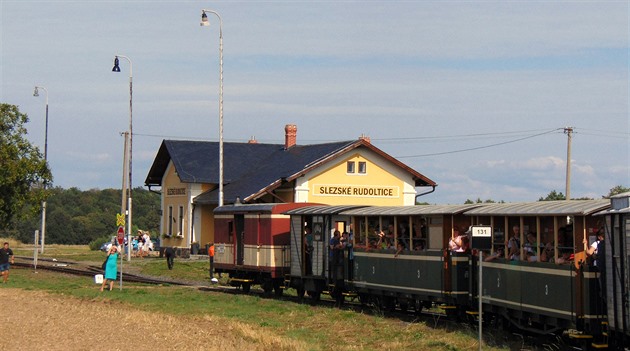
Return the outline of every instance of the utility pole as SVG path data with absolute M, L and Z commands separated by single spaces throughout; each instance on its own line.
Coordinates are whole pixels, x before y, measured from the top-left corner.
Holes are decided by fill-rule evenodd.
M 564 133 L 567 134 L 568 139 L 567 140 L 567 151 L 566 174 L 566 192 L 565 190 L 566 196 L 566 201 L 571 199 L 570 191 L 571 177 L 571 143 L 572 139 L 573 127 L 564 127 Z

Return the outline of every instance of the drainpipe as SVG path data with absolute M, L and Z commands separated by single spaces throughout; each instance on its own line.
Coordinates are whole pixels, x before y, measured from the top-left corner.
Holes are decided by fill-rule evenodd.
M 417 201 L 418 197 L 429 194 L 435 191 L 436 187 L 436 185 L 434 185 L 431 190 L 420 194 L 416 195 L 414 201 L 414 206 Z

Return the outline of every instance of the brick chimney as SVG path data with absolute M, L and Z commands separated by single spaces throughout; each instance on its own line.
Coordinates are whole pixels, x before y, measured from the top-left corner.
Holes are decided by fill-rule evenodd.
M 258 142 L 253 135 L 252 137 L 251 135 L 250 141 L 249 139 L 248 144 L 258 144 Z
M 363 140 L 367 142 L 367 143 L 371 143 L 371 141 L 370 137 L 363 134 L 361 134 L 361 137 L 360 135 L 359 140 Z
M 290 148 L 296 144 L 297 130 L 297 126 L 292 124 L 287 124 L 285 127 L 285 150 L 289 149 Z

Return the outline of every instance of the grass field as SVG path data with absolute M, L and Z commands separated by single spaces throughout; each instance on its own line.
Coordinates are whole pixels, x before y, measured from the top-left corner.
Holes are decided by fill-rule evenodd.
M 127 313 L 139 313 L 145 325 L 157 338 L 182 339 L 181 328 L 172 329 L 161 324 L 165 318 L 171 320 L 170 325 L 192 325 L 201 327 L 198 338 L 185 342 L 181 349 L 196 349 L 212 342 L 218 333 L 225 349 L 248 348 L 264 350 L 477 350 L 478 346 L 475 332 L 470 325 L 465 324 L 436 328 L 430 322 L 407 322 L 394 318 L 389 318 L 380 313 L 361 313 L 348 309 L 340 309 L 266 298 L 254 295 L 220 293 L 198 288 L 175 286 L 153 286 L 123 282 L 122 292 L 116 282 L 114 291 L 101 293 L 91 278 L 79 277 L 29 269 L 11 269 L 10 283 L 1 287 L 2 292 L 12 291 L 16 294 L 40 294 L 53 301 L 79 301 L 78 305 L 92 306 L 114 305 L 123 315 L 118 319 L 126 319 Z M 146 258 L 123 263 L 127 268 L 147 275 L 166 276 L 206 283 L 208 265 L 206 261 L 176 260 L 175 270 L 167 271 L 164 259 Z M 88 251 L 87 247 L 53 245 L 46 248 L 46 257 L 100 264 L 105 253 Z M 32 255 L 32 249 L 15 246 L 16 255 Z M 78 328 L 98 328 L 98 325 L 86 325 L 82 323 L 96 323 L 93 318 L 85 322 L 78 321 Z M 487 350 L 500 349 L 483 346 Z

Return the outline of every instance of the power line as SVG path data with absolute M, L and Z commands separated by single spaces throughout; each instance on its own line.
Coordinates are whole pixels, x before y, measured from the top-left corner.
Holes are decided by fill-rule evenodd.
M 449 141 L 454 139 L 459 140 L 474 138 L 493 136 L 500 137 L 511 137 L 526 134 L 524 137 L 508 141 L 475 148 L 450 151 L 446 152 L 431 154 L 412 156 L 401 156 L 404 157 L 419 157 L 461 152 L 491 147 L 511 143 L 557 131 L 563 130 L 563 128 L 557 128 L 550 131 L 547 129 L 538 129 L 514 131 L 506 131 L 487 133 L 454 134 L 434 136 L 399 137 L 389 138 L 371 138 L 372 142 L 389 143 L 387 144 L 395 143 L 430 142 Z M 591 129 L 574 128 L 574 133 L 577 134 L 595 136 L 602 136 L 612 138 L 629 138 L 630 134 L 622 131 L 611 131 Z M 134 136 L 178 140 L 207 141 L 216 141 L 215 139 L 198 137 L 169 135 L 151 134 L 134 133 Z M 320 139 L 300 139 L 304 142 L 311 143 L 333 142 L 340 140 Z M 256 139 L 260 142 L 277 143 L 282 143 L 281 139 Z M 232 142 L 244 142 L 250 139 L 231 139 Z M 529 133 L 542 131 L 542 133 L 531 135 Z
M 399 156 L 394 156 L 399 159 L 406 158 L 411 158 L 433 156 L 457 153 L 477 150 L 487 148 L 508 144 L 548 134 L 556 132 L 564 128 L 556 128 L 552 130 L 549 130 L 545 132 L 527 136 L 522 138 L 514 139 L 509 141 L 487 145 L 471 148 L 455 150 L 448 151 L 435 153 L 415 155 Z
M 431 141 L 442 140 L 447 141 L 452 139 L 456 139 L 460 140 L 466 138 L 472 138 L 492 136 L 508 137 L 516 135 L 528 134 L 533 132 L 548 131 L 548 129 L 536 129 L 534 130 L 510 131 L 506 131 L 489 133 L 457 134 L 453 134 L 437 136 L 427 136 L 411 137 L 389 138 L 371 138 L 371 140 L 378 141 L 394 141 L 392 142 L 401 141 Z

